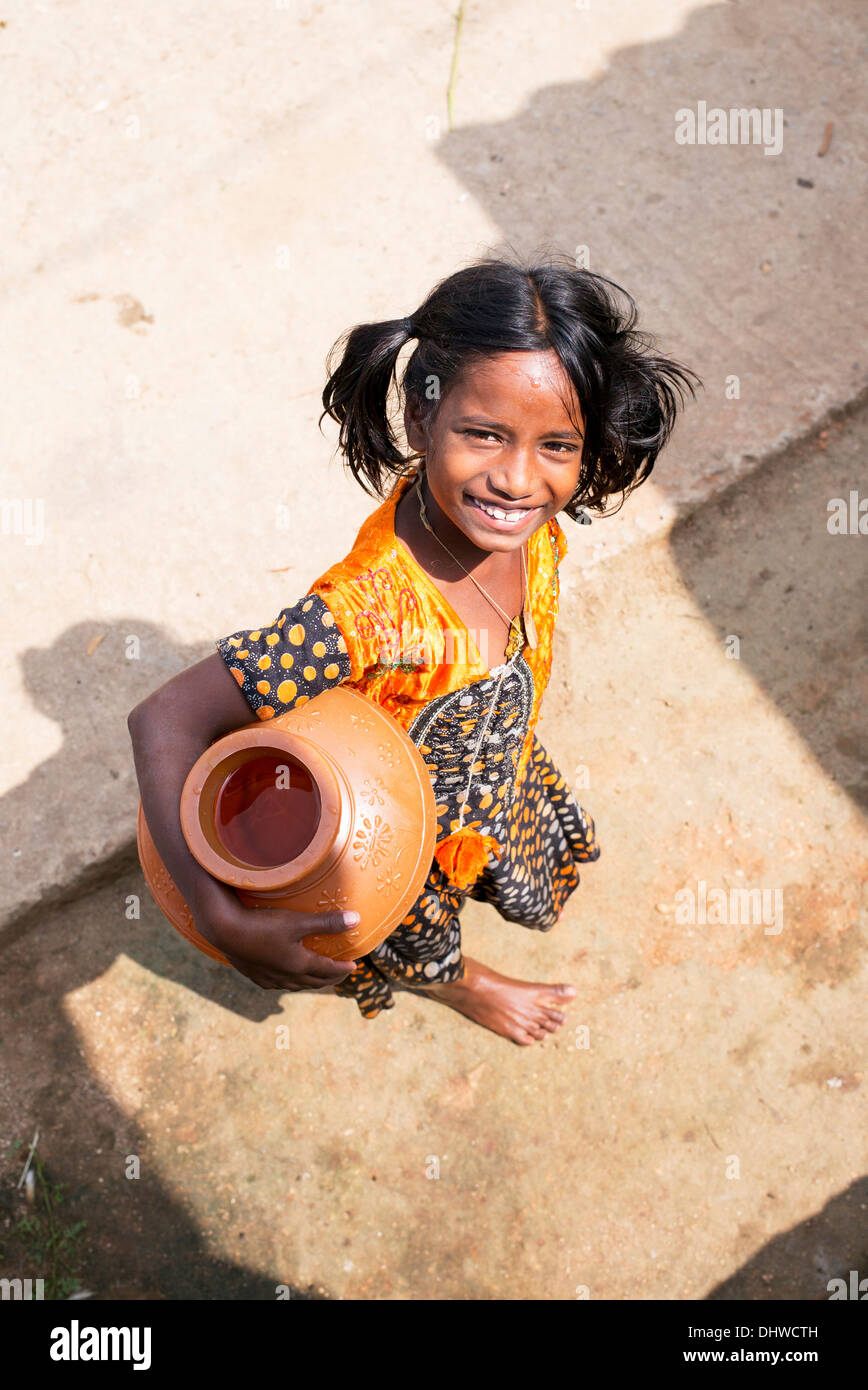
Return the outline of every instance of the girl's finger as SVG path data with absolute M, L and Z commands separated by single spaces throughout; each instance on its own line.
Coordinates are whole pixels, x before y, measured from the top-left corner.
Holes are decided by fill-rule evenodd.
M 357 968 L 357 961 L 334 961 L 327 957 L 321 956 L 314 952 L 308 952 L 309 959 L 306 963 L 306 973 L 319 979 L 321 983 L 332 983 L 345 978 Z
M 317 934 L 339 934 L 359 925 L 361 918 L 358 912 L 350 910 L 334 910 L 323 914 L 308 916 L 304 927 L 299 929 L 298 937 Z

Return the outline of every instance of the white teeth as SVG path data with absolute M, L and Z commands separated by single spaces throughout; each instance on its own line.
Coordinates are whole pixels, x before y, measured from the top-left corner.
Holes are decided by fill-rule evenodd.
M 505 511 L 489 505 L 482 502 L 478 499 L 474 499 L 475 503 L 489 515 L 498 520 L 513 520 L 523 519 L 528 513 L 530 509 L 513 509 L 509 511 Z

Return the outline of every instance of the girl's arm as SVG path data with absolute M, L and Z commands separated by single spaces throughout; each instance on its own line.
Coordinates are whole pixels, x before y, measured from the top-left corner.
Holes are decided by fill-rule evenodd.
M 226 955 L 238 970 L 264 988 L 300 989 L 319 988 L 345 978 L 355 967 L 355 962 L 334 962 L 301 946 L 301 938 L 315 932 L 342 932 L 358 920 L 357 915 L 334 912 L 318 915 L 297 913 L 282 909 L 247 909 L 229 886 L 222 884 L 199 865 L 188 848 L 181 829 L 179 811 L 182 787 L 193 764 L 216 739 L 237 728 L 252 723 L 253 712 L 238 683 L 231 677 L 219 652 L 214 653 L 159 687 L 129 713 L 128 722 L 145 819 L 157 851 L 192 912 L 197 931 Z

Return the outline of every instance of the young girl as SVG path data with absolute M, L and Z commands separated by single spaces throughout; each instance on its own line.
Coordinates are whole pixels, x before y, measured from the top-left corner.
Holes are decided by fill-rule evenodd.
M 508 979 L 462 953 L 459 914 L 466 896 L 489 902 L 506 919 L 537 930 L 551 929 L 579 881 L 579 865 L 599 857 L 592 823 L 533 732 L 550 670 L 558 597 L 558 565 L 567 549 L 558 513 L 580 519 L 583 507 L 602 512 L 611 496 L 624 496 L 649 475 L 693 374 L 649 350 L 649 342 L 635 331 L 636 305 L 616 284 L 564 261 L 526 266 L 491 257 L 441 281 L 411 317 L 358 326 L 343 336 L 330 358 L 322 411 L 338 423 L 345 462 L 363 489 L 382 500 L 360 530 L 352 550 L 270 623 L 219 639 L 216 653 L 177 676 L 136 707 L 129 720 L 146 820 L 159 853 L 191 908 L 197 929 L 260 987 L 285 990 L 326 989 L 354 999 L 366 1019 L 394 1006 L 392 985 L 422 992 L 520 1045 L 543 1039 L 560 1027 L 573 987 Z M 243 907 L 233 891 L 210 877 L 187 851 L 177 816 L 181 789 L 193 761 L 217 738 L 255 716 L 267 720 L 343 681 L 384 706 L 406 730 L 428 765 L 437 801 L 438 829 L 434 863 L 417 903 L 388 939 L 361 960 L 337 964 L 302 947 L 301 938 L 315 931 L 343 931 L 360 920 L 353 911 L 315 915 Z M 389 402 L 400 352 L 411 339 L 417 343 L 399 383 L 410 455 L 401 452 L 390 419 Z

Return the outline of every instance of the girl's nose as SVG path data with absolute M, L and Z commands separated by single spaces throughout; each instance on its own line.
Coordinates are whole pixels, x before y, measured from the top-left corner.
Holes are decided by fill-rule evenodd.
M 527 452 L 521 449 L 517 449 L 488 475 L 493 488 L 511 501 L 522 501 L 532 497 L 535 485 L 535 474 L 532 462 Z

